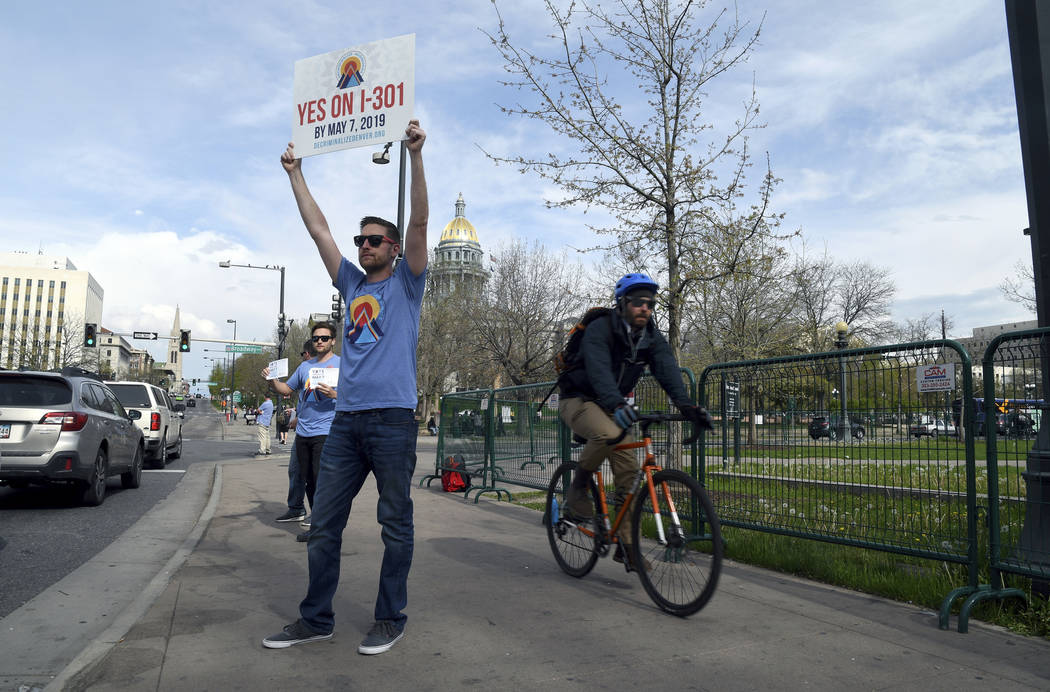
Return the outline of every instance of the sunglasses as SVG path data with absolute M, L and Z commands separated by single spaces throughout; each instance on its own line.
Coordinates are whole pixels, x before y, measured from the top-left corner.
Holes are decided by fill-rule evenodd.
M 628 299 L 630 306 L 635 308 L 646 307 L 652 312 L 655 308 L 655 300 L 651 298 L 639 297 L 633 297 Z
M 394 241 L 383 235 L 376 234 L 367 236 L 361 235 L 355 236 L 353 240 L 356 247 L 361 248 L 367 240 L 370 247 L 378 249 L 384 241 L 395 245 Z
M 318 335 L 311 337 L 312 342 L 317 343 L 326 343 L 334 338 L 329 335 Z

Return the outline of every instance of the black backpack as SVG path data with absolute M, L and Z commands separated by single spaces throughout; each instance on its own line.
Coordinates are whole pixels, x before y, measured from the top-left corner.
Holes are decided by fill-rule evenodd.
M 605 307 L 591 307 L 584 314 L 568 332 L 566 343 L 560 351 L 556 353 L 553 359 L 555 370 L 559 379 L 565 373 L 577 368 L 580 364 L 579 349 L 587 326 L 596 319 L 610 315 L 615 311 L 611 308 Z M 556 382 L 538 406 L 537 411 L 541 410 L 543 406 L 558 386 Z

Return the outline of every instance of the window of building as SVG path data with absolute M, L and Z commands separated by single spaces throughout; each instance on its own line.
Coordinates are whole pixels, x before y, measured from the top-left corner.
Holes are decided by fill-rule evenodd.
M 49 288 L 54 288 L 55 286 L 55 281 L 53 280 L 52 279 L 49 283 Z
M 38 288 L 43 288 L 43 280 L 38 280 L 37 285 Z
M 66 283 L 67 282 L 63 281 L 60 283 L 60 287 L 63 289 L 67 288 L 66 287 Z
M 20 284 L 20 280 L 19 278 L 15 278 L 14 286 L 19 286 Z

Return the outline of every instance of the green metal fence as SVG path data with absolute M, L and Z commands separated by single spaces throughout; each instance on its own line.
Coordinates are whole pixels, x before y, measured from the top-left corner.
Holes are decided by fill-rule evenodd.
M 987 474 L 988 544 L 990 583 L 958 594 L 968 596 L 960 613 L 960 631 L 965 631 L 964 623 L 972 608 L 985 599 L 1028 598 L 1021 579 L 1004 579 L 1004 574 L 1033 579 L 1045 586 L 1050 579 L 1050 462 L 1043 454 L 1031 455 L 1036 436 L 1042 428 L 1045 402 L 1043 367 L 1050 349 L 1050 329 L 1043 328 L 1002 334 L 989 343 L 982 360 L 983 396 L 975 401 L 975 423 L 987 436 L 987 468 L 978 470 Z
M 708 434 L 700 467 L 707 467 L 704 479 L 724 525 L 830 542 L 967 565 L 968 585 L 976 589 L 978 552 L 973 427 L 952 427 L 952 397 L 972 390 L 971 358 L 955 341 L 943 340 L 715 365 L 704 370 L 699 383 L 701 398 L 718 422 L 715 434 Z M 922 391 L 948 386 L 953 379 L 955 388 L 948 391 Z
M 681 429 L 673 426 L 651 430 L 661 466 L 686 470 L 708 487 L 723 525 L 864 548 L 963 565 L 966 582 L 943 597 L 939 623 L 946 630 L 952 606 L 961 599 L 958 630 L 965 633 L 972 606 L 988 598 L 1025 597 L 1022 579 L 1044 584 L 1050 580 L 1050 460 L 1029 453 L 1043 420 L 1043 364 L 1050 349 L 1050 328 L 1005 334 L 993 341 L 984 356 L 978 390 L 970 356 L 956 341 L 940 340 L 715 365 L 704 370 L 698 384 L 683 370 L 691 391 L 712 414 L 717 428 L 690 449 L 681 447 Z M 459 454 L 474 479 L 475 502 L 485 491 L 510 497 L 503 484 L 544 490 L 558 464 L 579 454 L 566 427 L 558 419 L 555 400 L 539 405 L 552 383 L 448 394 L 442 398 L 437 466 L 427 482 L 439 477 L 449 458 Z M 635 389 L 636 402 L 643 411 L 669 411 L 671 405 L 655 380 L 647 375 Z M 976 438 L 987 442 L 987 461 L 978 458 Z M 981 567 L 988 568 L 990 584 L 979 584 Z M 978 531 L 978 518 L 987 515 L 987 531 Z
M 442 472 L 446 470 L 455 470 L 470 476 L 472 484 L 468 492 L 476 492 L 478 497 L 484 492 L 495 492 L 499 496 L 504 492 L 495 486 L 491 461 L 492 438 L 491 433 L 493 390 L 486 389 L 450 393 L 442 396 L 440 403 L 440 419 L 437 456 L 434 473 L 426 476 L 420 481 L 421 487 L 424 482 L 429 486 L 433 480 L 440 480 Z M 454 467 L 450 464 L 454 459 L 465 467 Z
M 546 491 L 553 473 L 562 460 L 574 459 L 579 450 L 571 442 L 572 433 L 558 417 L 557 395 L 541 404 L 552 388 L 552 381 L 497 389 L 450 393 L 442 397 L 436 470 L 420 481 L 428 485 L 451 467 L 449 462 L 457 456 L 465 463 L 472 478 L 472 486 L 465 497 L 473 496 L 476 503 L 485 492 L 512 498 L 506 484 Z M 655 450 L 665 467 L 695 470 L 697 446 L 684 450 L 684 463 L 682 457 L 680 426 L 652 430 Z M 672 409 L 669 400 L 654 378 L 645 375 L 635 388 L 636 404 L 645 412 L 667 412 Z M 695 379 L 689 369 L 682 369 L 683 377 L 690 392 L 695 392 Z M 612 479 L 607 467 L 602 474 Z M 676 453 L 668 460 L 668 452 L 673 449 Z

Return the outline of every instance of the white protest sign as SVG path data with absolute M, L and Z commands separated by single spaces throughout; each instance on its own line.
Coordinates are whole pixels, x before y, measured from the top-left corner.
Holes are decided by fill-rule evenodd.
M 294 70 L 294 106 L 292 139 L 296 156 L 303 157 L 350 148 L 375 145 L 403 139 L 414 109 L 414 62 L 415 34 L 410 34 L 327 53 L 297 61 Z
M 314 388 L 318 384 L 324 384 L 334 388 L 338 386 L 339 368 L 331 367 L 315 367 L 309 369 L 309 376 L 311 384 Z
M 950 391 L 955 388 L 955 363 L 945 363 L 916 367 L 917 384 L 919 392 L 929 392 Z
M 284 358 L 276 361 L 271 361 L 268 366 L 268 371 L 267 380 L 274 380 L 272 379 L 287 377 L 288 373 L 288 359 Z

